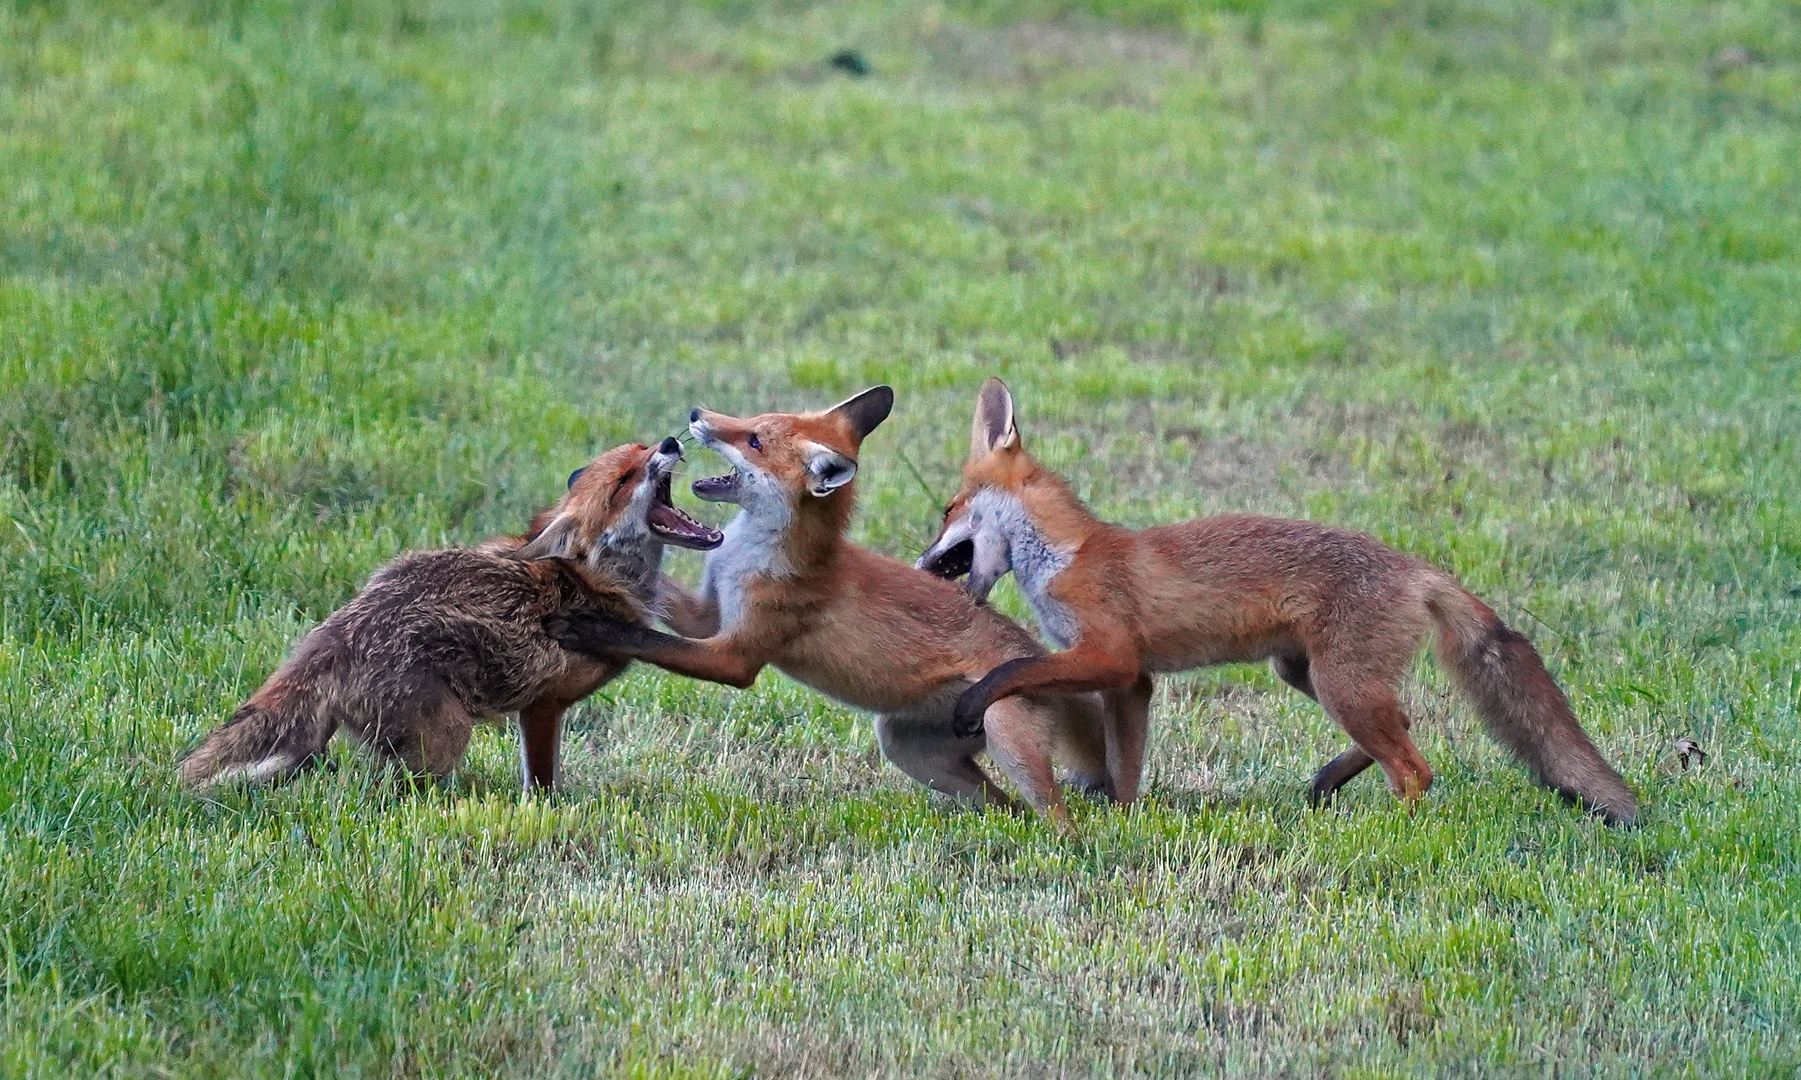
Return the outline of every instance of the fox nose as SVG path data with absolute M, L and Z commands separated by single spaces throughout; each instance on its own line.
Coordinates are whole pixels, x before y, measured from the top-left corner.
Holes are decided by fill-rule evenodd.
M 690 421 L 691 423 L 699 421 L 701 413 L 700 408 L 694 408 L 690 414 Z
M 681 446 L 679 441 L 675 437 L 671 436 L 665 438 L 659 446 L 659 452 L 668 455 L 675 455 L 679 456 L 681 452 Z

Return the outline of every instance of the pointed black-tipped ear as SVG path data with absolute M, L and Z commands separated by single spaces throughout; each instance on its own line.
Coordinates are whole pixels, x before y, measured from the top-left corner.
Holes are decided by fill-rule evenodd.
M 979 392 L 972 432 L 972 456 L 983 456 L 994 451 L 1018 445 L 1018 433 L 1015 425 L 1013 401 L 1005 384 L 997 377 L 989 377 L 983 384 Z
M 567 487 L 571 489 L 586 470 L 587 466 L 584 466 L 575 470 L 568 476 Z
M 893 407 L 894 393 L 890 386 L 880 385 L 868 389 L 834 406 L 829 412 L 843 415 L 849 422 L 855 436 L 859 441 L 864 438 L 888 417 Z

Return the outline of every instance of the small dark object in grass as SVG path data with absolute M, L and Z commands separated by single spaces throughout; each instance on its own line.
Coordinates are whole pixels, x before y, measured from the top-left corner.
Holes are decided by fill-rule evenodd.
M 1693 740 L 1687 737 L 1679 737 L 1674 742 L 1674 748 L 1680 761 L 1682 770 L 1687 771 L 1691 766 L 1691 759 L 1696 766 L 1705 764 L 1709 755 Z
M 873 69 L 867 60 L 858 50 L 846 49 L 831 56 L 828 61 L 831 66 L 845 72 L 853 77 L 860 78 L 868 76 Z

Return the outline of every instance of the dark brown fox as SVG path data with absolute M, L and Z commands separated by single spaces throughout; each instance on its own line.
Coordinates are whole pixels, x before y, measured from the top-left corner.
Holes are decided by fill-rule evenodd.
M 191 785 L 279 781 L 317 760 L 340 725 L 383 758 L 419 773 L 443 776 L 459 763 L 477 721 L 514 712 L 520 716 L 525 787 L 554 786 L 562 715 L 569 707 L 621 672 L 631 661 L 596 648 L 581 657 L 564 651 L 543 629 L 544 620 L 590 610 L 631 625 L 643 622 L 653 601 L 664 544 L 704 549 L 719 546 L 721 534 L 681 514 L 670 502 L 671 471 L 682 456 L 679 442 L 667 438 L 657 450 L 633 444 L 608 451 L 571 476 L 567 494 L 536 518 L 526 536 L 490 540 L 474 550 L 456 549 L 405 554 L 379 570 L 360 594 L 303 638 L 288 661 L 224 724 L 212 732 L 180 763 L 180 776 Z
M 1226 662 L 1270 659 L 1278 676 L 1319 702 L 1355 743 L 1316 774 L 1312 798 L 1320 803 L 1373 762 L 1380 765 L 1398 797 L 1417 800 L 1432 782 L 1432 771 L 1411 739 L 1395 687 L 1429 629 L 1434 633 L 1438 657 L 1496 739 L 1515 753 L 1541 782 L 1620 825 L 1636 819 L 1636 798 L 1590 741 L 1532 646 L 1448 574 L 1365 535 L 1305 521 L 1231 515 L 1136 531 L 1097 520 L 1063 481 L 1039 465 L 1022 446 L 1010 394 L 999 379 L 989 379 L 980 390 L 962 489 L 947 507 L 941 534 L 917 565 L 947 578 L 968 574 L 971 594 L 982 599 L 1002 575 L 1012 571 L 1049 637 L 1067 651 L 1002 663 L 963 694 L 954 711 L 957 734 L 977 732 L 994 703 L 1019 693 L 1099 691 L 1107 696 L 1106 750 L 1109 781 L 1117 798 L 1129 803 L 1138 791 L 1153 674 Z

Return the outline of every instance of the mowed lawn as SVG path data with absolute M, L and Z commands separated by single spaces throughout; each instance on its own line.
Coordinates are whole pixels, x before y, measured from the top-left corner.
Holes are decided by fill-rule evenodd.
M 0 6 L 0 1069 L 5 1076 L 961 1076 L 1792 1075 L 1801 1064 L 1801 364 L 1801 15 L 1784 4 L 1398 2 L 675 4 L 432 2 L 105 4 L 72 0 Z M 1367 774 L 1327 813 L 1305 808 L 1306 780 L 1345 741 L 1314 705 L 1253 666 L 1161 680 L 1146 798 L 1128 813 L 1083 804 L 1073 843 L 1036 821 L 943 806 L 880 760 L 869 723 L 770 672 L 742 693 L 635 669 L 574 713 L 562 796 L 522 799 L 513 732 L 484 729 L 451 782 L 417 789 L 348 751 L 284 789 L 191 797 L 173 782 L 177 755 L 253 690 L 296 640 L 394 553 L 516 531 L 593 449 L 677 431 L 694 404 L 734 413 L 822 406 L 879 380 L 897 387 L 895 415 L 863 448 L 857 539 L 911 560 L 955 486 L 976 385 L 993 372 L 1013 385 L 1027 442 L 1109 517 L 1138 525 L 1247 510 L 1350 524 L 1453 570 L 1539 646 L 1595 740 L 1643 798 L 1643 827 L 1611 832 L 1532 785 L 1424 658 L 1406 698 L 1438 783 L 1412 814 Z M 825 62 L 848 47 L 868 62 L 864 78 Z M 696 449 L 687 477 L 723 467 Z

